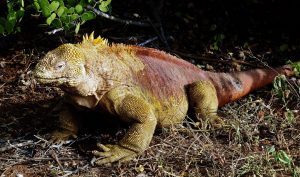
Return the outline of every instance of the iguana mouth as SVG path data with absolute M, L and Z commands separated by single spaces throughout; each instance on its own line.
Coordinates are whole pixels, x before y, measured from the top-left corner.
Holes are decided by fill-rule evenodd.
M 39 76 L 35 76 L 35 78 L 39 79 L 52 80 L 66 79 L 71 79 L 74 77 L 45 77 Z
M 35 77 L 38 82 L 45 84 L 58 83 L 62 83 L 60 84 L 67 82 L 69 78 L 62 77 L 52 78 L 51 78 Z
M 50 78 L 36 77 L 36 79 L 39 83 L 52 86 L 56 86 L 59 87 L 64 85 L 71 86 L 77 85 L 78 82 L 73 78 L 68 77 L 64 77 Z
M 68 78 L 63 77 L 51 78 L 38 77 L 34 77 L 38 80 L 45 81 L 50 81 L 63 80 L 63 79 L 67 80 Z

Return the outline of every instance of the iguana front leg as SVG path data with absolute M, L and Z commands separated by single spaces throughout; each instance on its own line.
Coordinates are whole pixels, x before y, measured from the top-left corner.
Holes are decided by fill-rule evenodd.
M 157 122 L 157 120 L 154 114 L 152 106 L 143 99 L 133 95 L 127 95 L 126 97 L 119 102 L 119 101 L 116 102 L 114 107 L 117 114 L 123 119 L 128 122 L 132 123 L 127 133 L 119 143 L 115 145 L 98 145 L 98 146 L 102 152 L 98 151 L 93 151 L 93 155 L 105 157 L 95 162 L 98 165 L 118 161 L 126 161 L 130 160 L 136 156 L 141 153 L 148 147 L 153 136 L 154 132 Z
M 64 105 L 59 115 L 58 128 L 58 129 L 53 131 L 51 134 L 51 136 L 49 142 L 55 144 L 60 144 L 66 142 L 68 139 L 77 137 L 78 129 L 78 120 L 72 112 L 70 107 L 66 105 Z

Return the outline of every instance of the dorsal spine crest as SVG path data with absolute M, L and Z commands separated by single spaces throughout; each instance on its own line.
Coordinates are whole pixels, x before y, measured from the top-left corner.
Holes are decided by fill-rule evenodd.
M 87 34 L 83 36 L 83 39 L 81 43 L 80 42 L 81 46 L 87 45 L 91 45 L 92 44 L 94 46 L 107 46 L 108 44 L 108 43 L 107 39 L 105 39 L 99 36 L 96 38 L 94 38 L 94 32 L 93 32 L 89 35 Z

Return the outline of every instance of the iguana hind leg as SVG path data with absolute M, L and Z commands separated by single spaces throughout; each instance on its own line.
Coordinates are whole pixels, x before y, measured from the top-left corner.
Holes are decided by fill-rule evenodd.
M 188 85 L 187 89 L 189 100 L 190 107 L 194 109 L 196 116 L 200 121 L 202 124 L 202 128 L 206 128 L 208 123 L 209 124 L 215 128 L 221 128 L 224 123 L 222 119 L 217 115 L 218 104 L 218 100 L 216 90 L 214 86 L 211 82 L 207 81 L 198 81 Z

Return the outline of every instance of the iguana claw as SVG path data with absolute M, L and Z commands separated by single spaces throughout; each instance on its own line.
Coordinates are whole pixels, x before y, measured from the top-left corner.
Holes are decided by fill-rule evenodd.
M 102 159 L 96 160 L 95 164 L 100 165 L 110 163 L 117 161 L 123 162 L 131 160 L 138 155 L 137 154 L 137 153 L 133 151 L 123 147 L 119 145 L 110 145 L 112 144 L 105 145 L 101 144 L 97 144 L 101 151 L 94 150 L 92 153 L 96 156 L 104 157 Z
M 218 128 L 216 129 L 222 128 L 225 124 L 224 120 L 218 116 L 217 115 L 213 117 L 209 120 L 210 125 L 214 128 Z
M 72 138 L 77 138 L 77 135 L 70 131 L 66 130 L 59 131 L 57 130 L 53 132 L 52 133 L 50 139 L 48 142 L 50 144 L 65 144 L 67 140 L 71 139 Z

